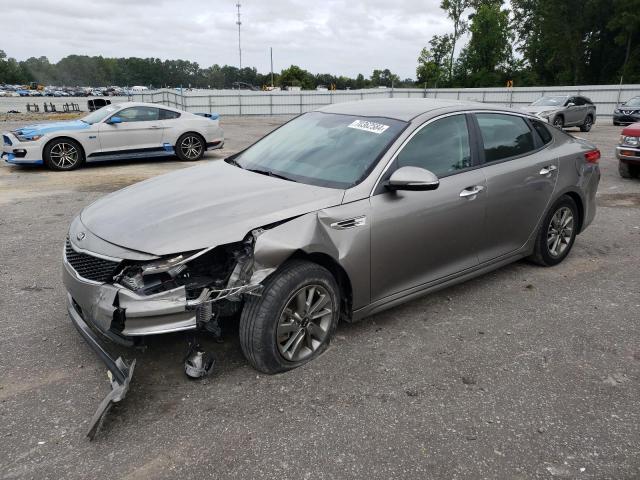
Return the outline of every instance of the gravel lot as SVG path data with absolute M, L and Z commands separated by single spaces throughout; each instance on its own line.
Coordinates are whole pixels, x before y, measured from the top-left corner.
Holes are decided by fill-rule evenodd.
M 607 124 L 581 135 L 598 144 L 603 153 L 598 215 L 591 227 L 579 237 L 570 257 L 557 268 L 545 269 L 522 261 L 474 280 L 374 316 L 354 325 L 340 325 L 335 342 L 323 356 L 303 368 L 278 376 L 258 375 L 244 360 L 233 332 L 227 334 L 223 345 L 208 343 L 219 359 L 216 374 L 202 381 L 188 381 L 181 368 L 186 345 L 182 334 L 151 339 L 146 350 L 137 353 L 138 364 L 127 400 L 113 409 L 96 441 L 90 444 L 84 436 L 88 421 L 109 388 L 105 368 L 67 320 L 60 274 L 61 251 L 68 224 L 81 208 L 104 194 L 151 176 L 188 166 L 172 159 L 105 164 L 64 173 L 0 164 L 0 375 L 0 478 L 128 478 L 344 479 L 349 478 L 506 478 L 640 478 L 640 180 L 621 180 L 612 151 L 621 129 Z M 205 161 L 216 161 L 250 143 L 284 121 L 284 117 L 234 118 L 222 118 L 228 140 L 224 150 L 208 153 Z M 0 122 L 2 131 L 16 126 Z

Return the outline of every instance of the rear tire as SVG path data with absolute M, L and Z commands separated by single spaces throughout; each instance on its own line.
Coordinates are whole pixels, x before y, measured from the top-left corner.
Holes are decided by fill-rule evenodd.
M 43 159 L 45 164 L 50 170 L 57 171 L 68 171 L 73 170 L 81 166 L 85 160 L 83 151 L 80 145 L 74 140 L 66 138 L 60 138 L 52 141 L 47 144 L 43 151 Z
M 591 115 L 587 115 L 584 122 L 580 127 L 580 131 L 583 132 L 589 132 L 591 129 L 593 125 L 593 118 Z
M 563 129 L 564 125 L 564 120 L 562 116 L 561 115 L 557 115 L 553 120 L 553 124 L 556 128 Z
M 329 271 L 320 265 L 308 261 L 294 260 L 284 264 L 278 271 L 267 278 L 260 296 L 248 295 L 241 316 L 239 330 L 240 344 L 245 357 L 254 368 L 264 373 L 272 374 L 287 371 L 302 365 L 314 359 L 325 351 L 335 333 L 337 327 L 340 310 L 340 292 L 335 279 Z
M 197 161 L 203 158 L 206 147 L 204 139 L 197 133 L 188 132 L 179 137 L 175 147 L 175 152 L 178 158 L 182 161 Z
M 536 240 L 533 254 L 529 258 L 539 265 L 546 266 L 553 266 L 562 262 L 568 255 L 575 241 L 578 225 L 578 210 L 575 202 L 570 196 L 563 196 L 548 211 L 539 229 Z
M 627 179 L 633 178 L 633 173 L 630 165 L 625 162 L 619 160 L 618 165 L 618 170 L 621 177 Z

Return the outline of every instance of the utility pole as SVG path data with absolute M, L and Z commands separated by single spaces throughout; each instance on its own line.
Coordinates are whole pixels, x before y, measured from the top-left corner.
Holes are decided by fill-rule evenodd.
M 273 90 L 274 84 L 273 65 L 273 50 L 271 46 L 270 49 L 271 67 L 271 86 Z
M 236 3 L 237 11 L 237 20 L 236 24 L 238 25 L 238 38 L 239 58 L 239 68 L 241 71 L 242 67 L 242 62 L 241 41 L 241 15 L 240 11 L 241 5 L 238 1 L 238 3 Z

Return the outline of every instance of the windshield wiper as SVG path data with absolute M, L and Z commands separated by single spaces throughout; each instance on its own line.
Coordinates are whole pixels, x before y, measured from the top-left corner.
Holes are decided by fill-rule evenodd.
M 275 178 L 283 179 L 288 181 L 297 182 L 297 180 L 275 173 L 274 172 L 270 170 L 254 169 L 246 169 L 249 171 L 260 174 Z

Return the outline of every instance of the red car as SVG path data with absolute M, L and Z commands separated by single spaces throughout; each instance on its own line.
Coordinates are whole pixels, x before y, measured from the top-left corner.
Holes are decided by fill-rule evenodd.
M 625 127 L 622 131 L 619 144 L 616 148 L 616 155 L 619 161 L 619 172 L 622 178 L 631 178 L 640 172 L 640 122 Z

